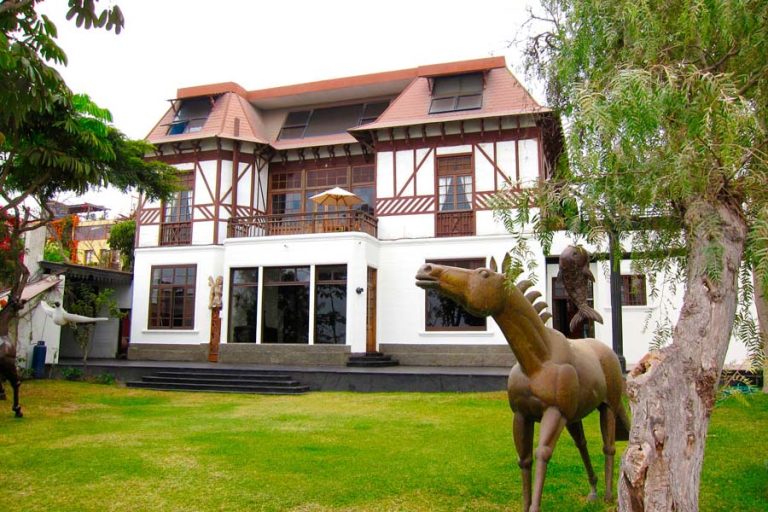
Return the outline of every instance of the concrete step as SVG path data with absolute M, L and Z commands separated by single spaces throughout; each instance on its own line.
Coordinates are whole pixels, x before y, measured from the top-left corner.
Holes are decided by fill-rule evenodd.
M 399 362 L 391 357 L 380 352 L 371 352 L 367 353 L 353 353 L 348 359 L 347 366 L 352 367 L 385 367 L 398 366 Z
M 150 375 L 142 377 L 142 381 L 147 382 L 187 383 L 194 384 L 194 383 L 209 384 L 232 384 L 236 385 L 243 384 L 284 387 L 300 385 L 299 382 L 291 379 L 273 380 L 256 378 L 230 377 L 223 377 L 211 378 L 207 376 L 168 376 Z
M 212 369 L 167 370 L 159 371 L 149 375 L 142 376 L 141 381 L 129 381 L 125 383 L 129 387 L 146 388 L 164 390 L 206 391 L 250 393 L 271 394 L 298 394 L 308 392 L 310 388 L 295 380 L 288 374 L 276 372 L 253 370 L 242 370 Z
M 285 395 L 302 394 L 309 391 L 309 387 L 300 385 L 289 387 L 284 387 L 257 385 L 250 385 L 242 384 L 238 385 L 229 383 L 225 384 L 218 384 L 159 382 L 135 381 L 126 382 L 126 387 L 160 390 L 191 391 L 223 392 L 228 393 L 244 393 Z

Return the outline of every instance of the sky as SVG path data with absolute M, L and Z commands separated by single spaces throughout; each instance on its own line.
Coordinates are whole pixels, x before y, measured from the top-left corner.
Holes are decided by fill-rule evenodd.
M 509 43 L 524 37 L 527 6 L 536 4 L 536 0 L 479 0 L 472 2 L 448 0 L 388 0 L 384 2 L 341 0 L 284 0 L 280 2 L 248 0 L 137 0 L 99 1 L 97 8 L 118 4 L 125 17 L 125 28 L 119 35 L 101 30 L 85 30 L 66 20 L 66 0 L 46 0 L 39 8 L 58 26 L 58 42 L 68 56 L 68 66 L 59 69 L 72 91 L 88 94 L 96 103 L 112 112 L 115 125 L 131 138 L 144 138 L 165 112 L 179 87 L 233 81 L 250 90 L 415 67 L 424 65 L 503 55 L 509 66 L 540 102 L 544 101 L 523 70 L 519 48 Z M 61 196 L 68 204 L 83 200 L 111 207 L 111 216 L 130 211 L 131 197 L 101 189 L 80 198 Z

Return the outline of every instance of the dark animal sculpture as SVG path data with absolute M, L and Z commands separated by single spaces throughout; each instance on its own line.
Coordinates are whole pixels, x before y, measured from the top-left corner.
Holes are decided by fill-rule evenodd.
M 604 323 L 601 315 L 587 304 L 587 300 L 589 287 L 589 283 L 596 281 L 589 267 L 589 254 L 583 247 L 570 245 L 563 250 L 559 258 L 559 270 L 558 277 L 561 281 L 571 301 L 578 310 L 572 319 L 569 326 L 571 332 L 575 331 L 580 322 L 586 319 L 601 323 Z
M 508 396 L 513 415 L 513 434 L 522 474 L 523 494 L 523 511 L 539 512 L 547 465 L 563 428 L 568 430 L 580 452 L 588 477 L 590 489 L 588 498 L 595 501 L 597 480 L 588 455 L 582 419 L 595 409 L 599 410 L 605 462 L 605 501 L 613 500 L 613 470 L 616 438 L 628 439 L 628 420 L 622 404 L 623 378 L 618 359 L 610 347 L 595 339 L 569 341 L 559 332 L 544 325 L 549 314 L 540 312 L 547 306 L 543 302 L 533 303 L 541 295 L 537 292 L 524 293 L 532 284 L 526 280 L 515 286 L 507 286 L 503 274 L 497 273 L 493 259 L 490 269 L 470 270 L 433 264 L 422 265 L 416 276 L 417 287 L 435 290 L 452 299 L 476 316 L 492 316 L 503 332 L 518 362 L 511 370 L 508 381 Z M 540 422 L 539 444 L 533 454 L 534 422 Z M 535 479 L 531 487 L 533 459 L 536 456 Z M 507 256 L 504 267 L 510 264 Z
M 18 418 L 23 416 L 19 402 L 19 389 L 21 384 L 21 380 L 16 367 L 16 347 L 6 338 L 0 336 L 0 397 L 5 397 L 5 393 L 2 387 L 2 380 L 8 380 L 12 387 L 13 391 L 13 404 L 12 409 Z

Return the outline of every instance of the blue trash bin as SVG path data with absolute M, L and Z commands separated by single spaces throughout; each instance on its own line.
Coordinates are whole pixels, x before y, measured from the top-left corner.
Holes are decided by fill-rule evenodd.
M 36 345 L 33 347 L 32 362 L 32 369 L 34 378 L 41 379 L 39 378 L 44 378 L 45 372 L 45 365 L 47 349 L 44 341 L 38 341 Z

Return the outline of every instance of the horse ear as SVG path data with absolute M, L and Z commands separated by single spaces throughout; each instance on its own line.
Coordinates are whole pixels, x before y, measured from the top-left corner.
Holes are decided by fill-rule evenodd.
M 498 272 L 498 267 L 496 261 L 494 257 L 491 257 L 489 265 L 490 270 L 491 270 L 494 272 Z
M 512 263 L 512 258 L 510 254 L 506 252 L 504 259 L 502 263 L 502 274 L 506 274 L 510 267 Z

